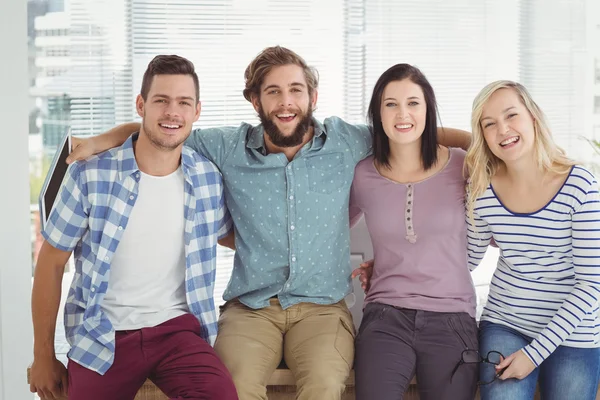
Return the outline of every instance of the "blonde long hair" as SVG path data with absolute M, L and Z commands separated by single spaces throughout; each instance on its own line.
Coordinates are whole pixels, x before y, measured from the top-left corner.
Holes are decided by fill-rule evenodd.
M 566 156 L 564 150 L 557 145 L 552 137 L 546 117 L 524 86 L 516 82 L 505 80 L 499 80 L 491 83 L 484 87 L 476 97 L 473 103 L 471 122 L 472 130 L 472 143 L 466 155 L 465 164 L 466 172 L 469 177 L 467 204 L 468 214 L 472 221 L 476 200 L 483 194 L 490 184 L 492 178 L 496 173 L 503 162 L 492 153 L 485 140 L 482 127 L 480 122 L 484 106 L 491 96 L 499 89 L 511 89 L 515 91 L 531 115 L 534 121 L 534 152 L 538 168 L 542 171 L 550 171 L 560 174 L 568 173 L 575 162 Z

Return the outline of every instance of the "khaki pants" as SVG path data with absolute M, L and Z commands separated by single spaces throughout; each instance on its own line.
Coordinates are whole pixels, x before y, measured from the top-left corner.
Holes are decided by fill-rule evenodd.
M 321 305 L 310 303 L 300 303 L 283 311 L 277 299 L 271 299 L 267 308 L 256 310 L 247 307 L 236 300 L 226 303 L 219 319 L 219 331 L 215 346 L 215 350 L 232 375 L 240 400 L 266 400 L 266 383 L 283 358 L 297 380 L 297 400 L 340 400 L 353 362 L 354 352 L 354 329 L 351 315 L 344 301 L 331 305 Z

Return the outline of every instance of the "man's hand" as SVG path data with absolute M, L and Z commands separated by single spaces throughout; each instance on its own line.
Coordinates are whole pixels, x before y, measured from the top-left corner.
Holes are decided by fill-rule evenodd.
M 535 368 L 534 364 L 522 350 L 519 350 L 506 358 L 502 362 L 495 367 L 497 372 L 504 371 L 500 377 L 503 380 L 514 378 L 521 380 L 527 377 Z
M 352 272 L 351 277 L 353 279 L 358 276 L 361 283 L 361 286 L 365 293 L 369 290 L 370 286 L 370 282 L 373 272 L 374 260 L 370 260 L 360 264 L 359 268 L 356 269 Z
M 67 164 L 70 164 L 76 161 L 80 161 L 85 160 L 92 156 L 98 152 L 94 145 L 94 141 L 92 137 L 83 139 L 84 138 L 80 138 L 72 137 L 72 151 L 66 160 Z
M 30 391 L 33 393 L 37 392 L 42 400 L 53 400 L 66 399 L 68 392 L 68 375 L 67 370 L 64 365 L 54 357 L 35 359 L 31 367 L 30 378 Z
M 70 164 L 76 161 L 81 161 L 89 158 L 94 155 L 118 146 L 122 145 L 132 133 L 140 131 L 141 127 L 140 123 L 126 123 L 113 128 L 105 133 L 100 135 L 84 139 L 72 137 L 73 150 L 67 159 L 67 163 Z

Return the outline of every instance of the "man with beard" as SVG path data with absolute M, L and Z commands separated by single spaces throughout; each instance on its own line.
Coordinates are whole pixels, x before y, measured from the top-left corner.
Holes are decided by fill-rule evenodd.
M 34 361 L 31 368 L 30 386 L 43 400 L 59 398 L 66 394 L 72 400 L 132 399 L 148 377 L 171 399 L 195 399 L 234 400 L 238 398 L 231 376 L 210 344 L 216 336 L 217 324 L 213 295 L 216 261 L 216 242 L 231 229 L 230 217 L 225 208 L 221 175 L 212 163 L 183 145 L 200 113 L 198 78 L 190 61 L 177 56 L 157 56 L 148 65 L 136 103 L 137 112 L 143 118 L 140 131 L 129 137 L 123 145 L 70 167 L 44 232 L 44 240 L 36 267 L 32 299 L 34 334 Z M 65 309 L 65 331 L 70 345 L 68 371 L 56 358 L 54 351 L 54 331 L 60 299 L 64 266 L 73 250 L 76 268 Z
M 246 68 L 244 97 L 253 104 L 262 124 L 255 127 L 246 123 L 236 127 L 195 130 L 186 143 L 213 161 L 222 172 L 225 184 L 225 199 L 234 222 L 235 232 L 220 242 L 236 249 L 233 272 L 224 297 L 227 302 L 222 309 L 215 348 L 232 375 L 241 400 L 266 399 L 266 383 L 283 358 L 295 375 L 299 400 L 340 400 L 354 358 L 354 327 L 344 297 L 351 291 L 349 245 L 348 199 L 356 164 L 371 151 L 371 134 L 366 126 L 351 125 L 336 117 L 326 119 L 322 124 L 311 116 L 317 101 L 318 76 L 299 55 L 285 48 L 276 46 L 264 49 Z M 97 137 L 85 140 L 71 155 L 71 159 L 79 159 L 122 142 L 124 137 L 140 125 L 125 124 Z M 454 131 L 449 145 L 468 144 L 468 134 Z

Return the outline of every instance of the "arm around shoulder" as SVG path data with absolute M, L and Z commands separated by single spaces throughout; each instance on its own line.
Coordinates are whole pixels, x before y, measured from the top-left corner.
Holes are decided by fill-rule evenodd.
M 369 155 L 372 150 L 372 136 L 369 126 L 360 124 L 352 124 L 345 121 L 338 117 L 331 117 L 324 120 L 323 124 L 327 134 L 337 134 L 345 141 L 352 154 L 354 162 L 357 163 Z
M 230 154 L 234 149 L 238 141 L 243 143 L 249 129 L 252 129 L 252 126 L 248 124 L 243 124 L 237 128 L 233 126 L 210 128 L 199 128 L 193 129 L 189 136 L 186 140 L 185 145 L 202 155 L 215 164 L 220 170 Z
M 469 147 L 471 143 L 471 133 L 463 130 L 452 128 L 438 127 L 438 140 L 439 144 L 444 146 L 449 147 L 461 148 L 466 151 Z
M 73 138 L 73 149 L 67 160 L 69 164 L 75 161 L 79 161 L 87 159 L 92 156 L 123 144 L 131 134 L 140 130 L 140 123 L 133 122 L 119 125 L 102 134 L 88 138 Z

